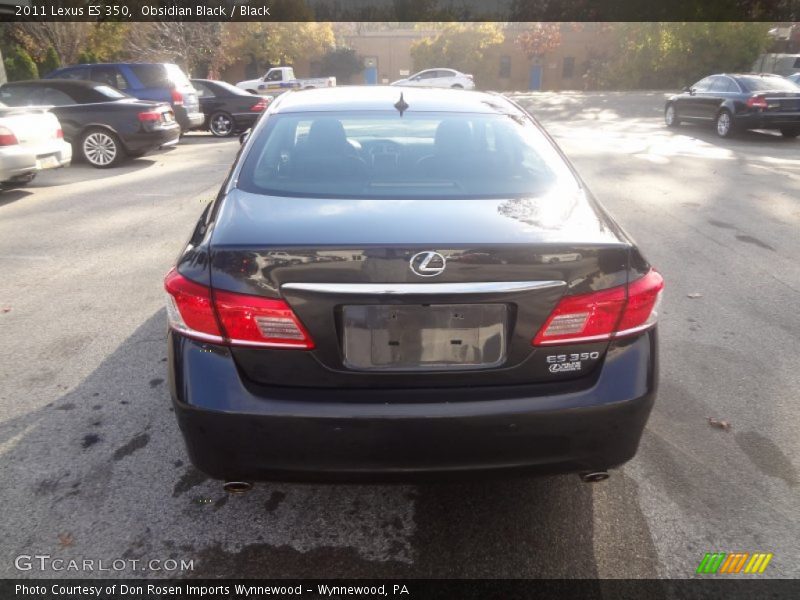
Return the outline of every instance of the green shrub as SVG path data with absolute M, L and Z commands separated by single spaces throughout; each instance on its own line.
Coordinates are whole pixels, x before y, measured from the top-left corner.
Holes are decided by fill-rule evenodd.
M 45 75 L 59 68 L 61 65 L 60 57 L 53 46 L 49 46 L 47 51 L 45 57 L 38 66 L 39 73 Z
M 37 66 L 28 53 L 23 49 L 16 45 L 10 54 L 5 58 L 4 63 L 7 75 L 8 81 L 18 81 L 32 79 L 37 79 L 39 76 Z

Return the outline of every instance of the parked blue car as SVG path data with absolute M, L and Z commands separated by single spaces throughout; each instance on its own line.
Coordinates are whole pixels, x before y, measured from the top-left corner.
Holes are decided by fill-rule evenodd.
M 139 99 L 171 103 L 177 121 L 184 132 L 202 125 L 205 117 L 200 109 L 197 93 L 184 72 L 177 65 L 168 63 L 105 63 L 101 64 L 83 64 L 60 68 L 48 74 L 45 78 L 89 80 L 109 85 Z

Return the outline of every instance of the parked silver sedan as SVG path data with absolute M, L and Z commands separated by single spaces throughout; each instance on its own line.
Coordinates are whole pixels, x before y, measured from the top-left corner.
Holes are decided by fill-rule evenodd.
M 66 166 L 72 161 L 72 146 L 64 141 L 61 126 L 57 118 L 45 108 L 37 107 L 9 107 L 0 102 L 0 186 L 4 188 L 22 185 L 31 182 L 40 170 Z

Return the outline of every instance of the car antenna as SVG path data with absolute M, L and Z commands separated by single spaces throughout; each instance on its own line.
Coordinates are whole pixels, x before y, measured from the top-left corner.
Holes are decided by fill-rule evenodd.
M 394 104 L 394 106 L 400 114 L 401 119 L 403 115 L 403 113 L 410 107 L 405 101 L 403 96 L 403 92 L 401 92 L 399 100 Z

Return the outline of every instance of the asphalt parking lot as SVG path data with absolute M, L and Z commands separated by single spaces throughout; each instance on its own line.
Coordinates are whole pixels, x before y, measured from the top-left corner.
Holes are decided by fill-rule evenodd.
M 540 117 L 594 191 L 665 276 L 668 285 L 661 320 L 661 389 L 637 458 L 602 483 L 588 486 L 572 476 L 415 485 L 324 485 L 263 483 L 244 496 L 231 496 L 188 464 L 165 386 L 165 317 L 161 281 L 202 209 L 214 196 L 238 148 L 238 142 L 192 133 L 179 146 L 103 172 L 84 165 L 42 174 L 29 187 L 0 194 L 0 481 L 0 577 L 190 576 L 203 577 L 691 577 L 706 551 L 773 552 L 766 576 L 800 578 L 800 418 L 797 411 L 800 388 L 800 142 L 759 131 L 722 141 L 711 130 L 687 125 L 671 131 L 662 125 L 663 93 L 627 94 L 527 94 L 516 98 Z M 38 554 L 67 559 L 193 559 L 193 571 L 172 573 L 144 571 L 102 572 L 18 571 L 14 557 Z M 709 417 L 731 427 L 711 426 Z

